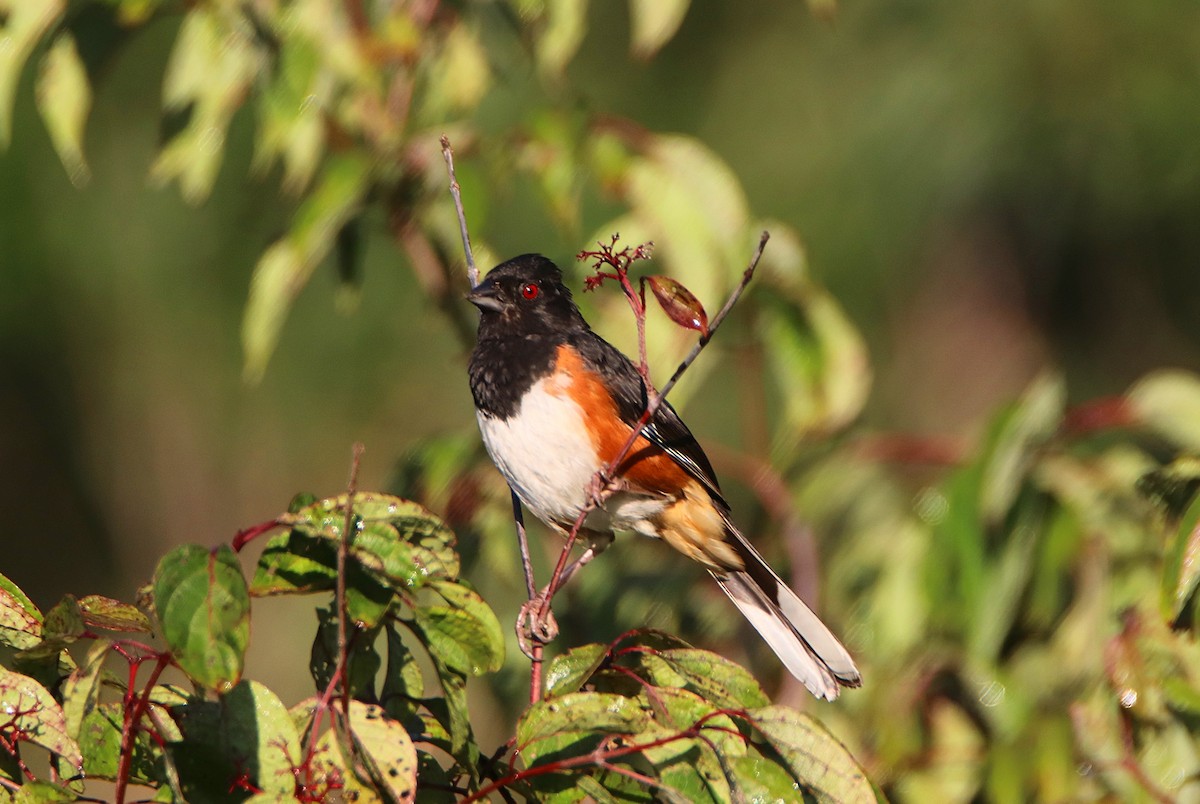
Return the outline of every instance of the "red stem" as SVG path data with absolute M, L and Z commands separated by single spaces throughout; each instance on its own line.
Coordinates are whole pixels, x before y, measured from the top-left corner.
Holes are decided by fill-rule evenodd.
M 118 762 L 115 795 L 116 804 L 124 804 L 133 750 L 133 742 L 136 737 L 139 722 L 145 714 L 153 689 L 163 671 L 171 660 L 169 653 L 157 654 L 155 667 L 151 673 L 141 694 L 133 701 L 133 691 L 137 673 L 141 661 L 149 657 L 142 657 L 130 664 L 129 686 L 126 692 L 120 752 Z
M 596 749 L 588 754 L 569 758 L 518 771 L 493 782 L 460 801 L 460 804 L 468 804 L 482 800 L 490 794 L 519 781 L 550 773 L 588 765 L 606 765 L 617 759 L 681 740 L 699 738 L 706 722 L 718 716 L 736 717 L 753 724 L 753 720 L 745 710 L 720 709 L 706 714 L 698 719 L 689 727 L 674 734 L 646 742 L 621 745 L 607 750 Z M 736 732 L 739 737 L 746 738 L 741 733 Z M 722 727 L 722 731 L 729 731 Z

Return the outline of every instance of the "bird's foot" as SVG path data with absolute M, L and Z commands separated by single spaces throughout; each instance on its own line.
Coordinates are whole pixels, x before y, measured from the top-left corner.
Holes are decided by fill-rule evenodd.
M 605 472 L 601 470 L 594 475 L 589 482 L 586 490 L 587 498 L 592 506 L 596 508 L 602 508 L 607 499 L 619 488 L 617 482 Z
M 534 660 L 533 649 L 534 643 L 544 645 L 554 640 L 560 631 L 547 600 L 546 589 L 535 597 L 525 602 L 520 609 L 515 628 L 519 646 L 523 654 Z

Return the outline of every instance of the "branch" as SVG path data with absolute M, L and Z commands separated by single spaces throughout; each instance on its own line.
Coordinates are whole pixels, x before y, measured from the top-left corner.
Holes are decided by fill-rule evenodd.
M 359 468 L 365 448 L 361 442 L 356 442 L 352 449 L 352 462 L 347 486 L 346 507 L 342 533 L 338 544 L 337 559 L 336 600 L 338 620 L 337 644 L 338 648 L 339 662 L 345 667 L 348 663 L 349 641 L 347 637 L 346 561 L 350 537 L 354 523 L 354 505 L 357 489 Z M 348 717 L 350 695 L 349 684 L 343 681 L 342 688 L 343 711 Z
M 479 284 L 479 272 L 474 260 L 470 243 L 470 238 L 461 196 L 461 189 L 455 174 L 452 148 L 448 136 L 443 135 L 440 140 L 450 182 L 449 188 L 455 205 L 466 262 L 469 283 L 472 288 Z M 513 513 L 527 589 L 530 602 L 536 598 L 536 585 L 533 574 L 526 531 L 524 525 L 520 501 L 515 491 L 510 488 L 513 507 Z M 527 645 L 523 638 L 524 617 L 520 617 L 516 626 L 518 642 L 522 650 L 531 660 L 530 700 L 535 703 L 540 697 L 543 647 L 536 639 L 532 645 Z
M 653 417 L 669 393 L 711 340 L 752 279 L 769 237 L 769 233 L 764 231 L 753 255 L 739 282 L 711 322 L 707 333 L 702 335 L 666 383 L 649 398 L 646 409 L 633 428 L 623 447 L 594 478 L 590 486 L 597 493 L 590 493 L 588 500 L 570 529 L 550 582 L 542 594 L 538 615 L 543 618 L 549 610 L 551 600 L 561 584 L 561 579 L 567 564 L 567 560 L 587 516 L 615 492 L 611 480 L 636 443 L 643 430 Z
M 633 755 L 681 740 L 703 738 L 702 731 L 710 720 L 719 717 L 738 718 L 754 726 L 755 721 L 745 709 L 719 709 L 707 713 L 699 718 L 690 726 L 675 733 L 638 743 L 627 743 L 622 740 L 609 739 L 589 753 L 570 757 L 517 771 L 484 787 L 462 800 L 461 804 L 467 804 L 484 800 L 491 794 L 520 781 L 551 773 L 592 765 L 612 769 L 612 762 Z M 743 740 L 749 741 L 745 735 L 737 731 L 735 735 Z M 651 780 L 654 784 L 665 787 L 661 781 Z M 628 737 L 615 733 L 612 737 Z M 729 729 L 719 728 L 728 734 Z
M 455 204 L 465 256 L 469 281 L 472 288 L 479 283 L 479 273 L 474 261 L 471 247 L 469 234 L 462 203 L 460 186 L 457 180 L 454 167 L 452 147 L 448 136 L 442 134 L 440 141 L 450 180 L 449 189 Z

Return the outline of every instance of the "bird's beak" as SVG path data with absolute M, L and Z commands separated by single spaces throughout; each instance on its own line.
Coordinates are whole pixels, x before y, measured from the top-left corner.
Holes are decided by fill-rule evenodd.
M 469 292 L 465 298 L 482 311 L 501 311 L 503 307 L 502 301 L 498 298 L 496 285 L 485 280 Z

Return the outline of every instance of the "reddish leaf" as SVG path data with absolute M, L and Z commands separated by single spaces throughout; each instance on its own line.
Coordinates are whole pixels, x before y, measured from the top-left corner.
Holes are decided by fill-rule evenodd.
M 707 315 L 700 301 L 683 285 L 670 277 L 658 275 L 644 277 L 659 303 L 671 320 L 683 327 L 700 331 L 706 338 L 708 334 L 708 322 Z

